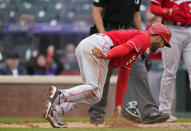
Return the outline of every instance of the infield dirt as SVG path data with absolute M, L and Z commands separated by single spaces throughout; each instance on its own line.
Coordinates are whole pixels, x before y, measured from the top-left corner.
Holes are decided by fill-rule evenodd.
M 191 122 L 184 122 L 166 123 L 148 124 L 137 124 L 130 122 L 119 122 L 115 123 L 109 122 L 105 122 L 104 124 L 94 125 L 96 124 L 91 124 L 88 122 L 67 122 L 68 128 L 133 128 L 140 129 L 138 128 L 151 129 L 191 129 Z M 0 127 L 17 128 L 52 128 L 49 123 L 34 123 L 26 122 L 24 123 L 20 123 L 18 124 L 14 123 L 8 124 L 0 123 Z

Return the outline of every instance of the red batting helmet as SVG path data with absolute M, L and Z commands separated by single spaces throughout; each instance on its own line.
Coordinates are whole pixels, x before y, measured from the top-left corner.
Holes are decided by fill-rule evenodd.
M 153 35 L 159 35 L 166 41 L 165 46 L 170 47 L 171 47 L 170 43 L 169 43 L 171 36 L 171 32 L 170 31 L 165 25 L 157 23 L 158 24 L 153 24 L 148 27 L 146 31 L 148 34 Z

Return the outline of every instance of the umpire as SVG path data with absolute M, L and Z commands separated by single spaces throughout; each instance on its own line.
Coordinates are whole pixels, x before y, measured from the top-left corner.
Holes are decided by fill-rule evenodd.
M 93 4 L 92 13 L 93 19 L 95 24 L 90 30 L 90 34 L 99 33 L 106 31 L 116 30 L 120 30 L 133 29 L 134 26 L 137 30 L 142 30 L 142 23 L 139 9 L 140 9 L 141 0 L 94 0 Z M 143 123 L 149 123 L 162 122 L 167 119 L 168 119 L 169 116 L 163 113 L 159 112 L 158 108 L 151 94 L 149 84 L 148 86 L 147 74 L 146 65 L 145 67 L 144 61 L 145 57 L 143 56 L 137 59 L 134 64 L 131 70 L 130 75 L 130 79 L 132 76 L 132 80 L 137 78 L 137 81 L 132 81 L 131 84 L 133 85 L 133 89 L 137 100 L 139 105 L 140 105 L 139 110 L 141 116 L 140 120 L 138 117 L 138 121 L 142 121 L 141 120 L 142 117 Z M 97 124 L 105 122 L 104 121 L 104 116 L 105 112 L 104 112 L 107 102 L 108 91 L 110 80 L 110 78 L 112 74 L 112 69 L 109 69 L 107 76 L 106 82 L 104 86 L 103 94 L 102 98 L 100 102 L 94 105 L 92 105 L 88 112 L 90 117 L 90 122 L 93 123 Z M 128 112 L 124 115 L 129 119 Z

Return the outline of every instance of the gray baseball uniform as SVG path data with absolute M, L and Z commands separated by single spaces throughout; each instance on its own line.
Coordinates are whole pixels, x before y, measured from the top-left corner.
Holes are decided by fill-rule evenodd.
M 170 49 L 164 48 L 162 52 L 162 60 L 164 68 L 163 76 L 161 82 L 161 87 L 159 99 L 159 109 L 170 114 L 171 114 L 171 110 L 172 104 L 175 99 L 175 90 L 176 78 L 176 74 L 179 64 L 181 56 L 182 56 L 184 62 L 188 70 L 189 78 L 191 81 L 191 58 L 190 60 L 191 52 L 191 9 L 190 11 L 191 5 L 191 0 L 151 0 L 151 4 L 150 9 L 152 13 L 162 16 L 163 20 L 163 22 L 170 30 L 172 34 L 171 41 L 170 39 L 171 47 Z
M 191 34 L 191 27 L 188 28 L 175 26 L 166 24 L 171 31 L 172 32 L 172 36 L 170 41 L 172 48 L 167 48 L 165 47 L 162 52 L 162 58 L 164 69 L 163 75 L 161 83 L 161 87 L 159 99 L 160 104 L 159 109 L 165 112 L 170 113 L 171 113 L 171 110 L 172 104 L 175 99 L 175 92 L 176 78 L 176 74 L 179 64 L 181 56 L 182 56 L 184 62 L 188 70 L 190 82 L 191 80 L 191 40 L 190 42 Z M 191 81 L 190 83 L 190 89 L 191 87 Z

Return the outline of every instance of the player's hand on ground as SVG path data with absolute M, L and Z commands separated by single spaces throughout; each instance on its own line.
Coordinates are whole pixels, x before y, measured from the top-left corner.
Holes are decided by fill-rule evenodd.
M 100 59 L 107 59 L 107 54 L 102 51 L 101 50 L 100 48 L 96 47 L 95 46 L 92 50 L 92 54 L 96 57 Z
M 114 121 L 118 121 L 119 118 L 121 114 L 121 106 L 116 106 L 114 110 L 113 116 L 112 120 Z

